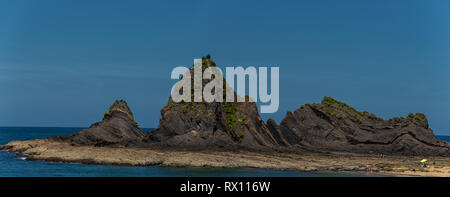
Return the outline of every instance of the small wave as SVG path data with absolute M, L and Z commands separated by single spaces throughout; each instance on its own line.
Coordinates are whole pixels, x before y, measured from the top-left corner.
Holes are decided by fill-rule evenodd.
M 26 160 L 27 157 L 18 157 L 18 159 L 25 160 Z

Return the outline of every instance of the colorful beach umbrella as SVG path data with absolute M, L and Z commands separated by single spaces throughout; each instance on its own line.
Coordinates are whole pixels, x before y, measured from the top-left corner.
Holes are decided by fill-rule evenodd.
M 419 162 L 423 163 L 429 161 L 427 159 L 423 159 Z

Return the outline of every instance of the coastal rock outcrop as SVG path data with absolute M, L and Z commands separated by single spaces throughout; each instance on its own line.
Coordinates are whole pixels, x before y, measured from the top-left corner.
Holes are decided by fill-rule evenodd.
M 277 142 L 268 129 L 259 114 L 255 102 L 184 102 L 176 103 L 169 97 L 168 104 L 161 109 L 161 118 L 158 128 L 148 133 L 144 140 L 145 143 L 159 146 L 190 149 L 218 149 L 225 150 L 236 149 L 259 150 L 269 150 L 273 148 L 279 147 Z M 208 67 L 215 66 L 214 62 L 209 56 L 202 59 L 202 69 L 204 70 Z M 211 80 L 203 79 L 203 87 Z M 234 92 L 235 101 L 239 95 Z M 193 75 L 193 67 L 189 71 Z M 224 89 L 227 84 L 224 79 Z M 250 97 L 246 97 L 246 101 L 249 101 Z
M 129 146 L 138 143 L 143 138 L 145 134 L 139 127 L 134 118 L 132 113 L 127 104 L 124 100 L 116 100 L 105 114 L 101 122 L 94 123 L 87 129 L 81 130 L 73 135 L 50 137 L 49 140 L 62 141 L 67 142 L 73 145 L 107 146 Z
M 385 120 L 371 113 L 358 111 L 345 103 L 336 100 L 330 97 L 325 97 L 319 104 L 305 104 L 293 112 L 288 112 L 279 125 L 274 120 L 270 119 L 265 123 L 259 115 L 256 103 L 252 102 L 250 97 L 245 97 L 246 102 L 237 102 L 238 95 L 233 91 L 234 102 L 174 102 L 171 97 L 166 105 L 161 110 L 161 117 L 158 128 L 146 133 L 141 130 L 135 120 L 126 102 L 122 100 L 115 102 L 105 114 L 101 122 L 95 123 L 88 128 L 72 135 L 51 137 L 38 141 L 42 144 L 49 142 L 63 142 L 73 147 L 77 146 L 126 147 L 156 149 L 174 149 L 208 151 L 230 151 L 239 150 L 258 152 L 278 151 L 276 152 L 343 153 L 378 154 L 427 156 L 450 156 L 450 143 L 442 141 L 436 139 L 425 115 L 420 113 L 410 114 L 406 118 L 401 117 Z M 213 60 L 208 56 L 202 59 L 202 72 L 207 68 L 216 66 Z M 23 146 L 19 146 L 17 142 L 4 146 L 0 146 L 0 149 L 10 149 L 16 147 L 25 148 L 29 147 L 25 141 Z M 215 78 L 202 80 L 203 87 Z M 187 72 L 194 76 L 194 69 L 190 68 Z M 228 83 L 224 80 L 223 85 L 225 90 Z M 192 86 L 188 91 L 194 95 Z M 228 93 L 224 91 L 224 98 Z
M 255 102 L 248 102 L 250 98 L 246 98 L 246 102 L 215 102 L 211 103 L 203 102 L 188 102 L 174 103 L 170 97 L 167 105 L 160 110 L 162 116 L 158 128 L 148 133 L 144 138 L 144 144 L 187 149 L 212 149 L 225 150 L 242 149 L 259 151 L 264 150 L 269 150 L 295 152 L 339 152 L 369 154 L 422 155 L 450 156 L 450 143 L 437 140 L 428 124 L 426 116 L 420 113 L 409 115 L 405 118 L 396 118 L 385 120 L 367 112 L 361 112 L 346 104 L 326 96 L 320 104 L 307 104 L 292 112 L 288 112 L 280 125 L 270 118 L 265 124 L 259 115 Z M 216 65 L 209 56 L 202 59 L 202 69 Z M 203 79 L 203 86 L 210 81 Z M 193 75 L 193 67 L 188 71 Z M 235 98 L 239 96 L 234 91 Z
M 278 126 L 275 121 L 268 119 L 267 126 L 271 132 L 276 137 L 278 144 L 288 147 L 297 146 L 307 147 L 316 151 L 360 153 L 373 154 L 382 153 L 386 154 L 407 155 L 425 155 L 450 156 L 450 146 L 448 142 L 440 141 L 436 139 L 431 128 L 429 128 L 427 119 L 425 115 L 420 113 L 410 114 L 405 118 L 401 117 L 385 120 L 367 112 L 361 112 L 342 102 L 336 100 L 330 97 L 325 97 L 320 104 L 307 104 L 302 106 L 293 112 L 288 112 L 285 117 Z

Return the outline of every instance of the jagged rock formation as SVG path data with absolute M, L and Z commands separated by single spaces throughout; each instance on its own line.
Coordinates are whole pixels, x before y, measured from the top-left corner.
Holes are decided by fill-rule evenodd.
M 175 103 L 170 97 L 167 105 L 161 109 L 161 116 L 159 127 L 145 134 L 138 126 L 126 102 L 122 100 L 115 102 L 104 116 L 102 121 L 94 124 L 88 128 L 73 135 L 46 138 L 51 141 L 66 142 L 74 146 L 108 146 L 113 147 L 168 148 L 194 150 L 217 150 L 221 151 L 236 150 L 264 151 L 311 152 L 325 152 L 329 153 L 338 152 L 372 154 L 379 153 L 401 155 L 423 155 L 450 156 L 450 143 L 437 140 L 428 125 L 427 117 L 423 114 L 411 114 L 404 118 L 396 118 L 385 120 L 367 112 L 360 112 L 346 104 L 326 96 L 320 104 L 306 104 L 293 112 L 289 112 L 279 125 L 270 118 L 265 125 L 258 112 L 256 104 L 245 97 L 246 102 L 183 102 Z M 214 61 L 208 56 L 202 59 L 202 69 L 215 66 Z M 202 79 L 203 87 L 212 80 Z M 190 68 L 189 73 L 193 76 L 194 69 Z M 234 91 L 233 94 L 236 101 L 238 96 Z M 227 85 L 224 80 L 224 91 Z
M 367 112 L 360 112 L 346 104 L 329 97 L 325 97 L 321 104 L 306 104 L 293 112 L 288 112 L 279 126 L 271 118 L 267 122 L 267 126 L 280 145 L 287 147 L 291 147 L 300 146 L 319 151 L 363 153 L 375 154 L 380 153 L 402 155 L 431 155 L 450 156 L 450 143 L 437 140 L 434 135 L 432 129 L 429 128 L 427 119 L 424 114 L 410 114 L 405 118 L 394 118 L 389 120 L 385 120 Z
M 107 146 L 129 146 L 138 142 L 143 138 L 145 134 L 139 127 L 134 118 L 132 113 L 127 104 L 124 100 L 116 100 L 110 107 L 108 112 L 105 113 L 102 121 L 93 124 L 87 129 L 85 129 L 73 135 L 52 137 L 48 139 L 59 141 L 70 142 L 73 145 Z
M 300 152 L 304 151 L 315 152 L 342 152 L 372 154 L 380 153 L 402 155 L 435 155 L 450 156 L 449 143 L 437 140 L 429 126 L 424 114 L 411 114 L 406 118 L 395 118 L 387 121 L 367 112 L 360 112 L 346 104 L 329 97 L 325 97 L 321 104 L 307 104 L 293 112 L 288 112 L 280 125 L 270 118 L 266 125 L 259 115 L 255 103 L 251 102 L 209 103 L 204 102 L 174 103 L 170 98 L 166 106 L 162 108 L 160 123 L 157 129 L 148 133 L 144 139 L 144 143 L 166 147 L 197 149 L 218 149 L 225 150 L 229 149 L 268 150 Z M 203 57 L 203 69 L 216 64 L 209 57 Z M 203 79 L 203 86 L 210 81 Z M 189 72 L 193 75 L 192 67 Z
M 175 103 L 169 98 L 168 104 L 160 110 L 162 116 L 158 128 L 148 133 L 144 141 L 145 143 L 155 145 L 166 147 L 193 149 L 218 149 L 225 150 L 236 149 L 259 150 L 267 150 L 279 146 L 273 137 L 258 113 L 257 107 L 254 102 L 214 102 L 210 103 L 204 102 Z M 214 62 L 209 56 L 202 58 L 202 68 L 204 71 L 207 67 L 216 66 Z M 203 79 L 203 87 L 211 80 Z M 189 71 L 193 77 L 193 67 Z M 235 100 L 236 101 L 237 96 L 234 92 Z M 224 89 L 225 91 L 226 82 L 224 82 Z

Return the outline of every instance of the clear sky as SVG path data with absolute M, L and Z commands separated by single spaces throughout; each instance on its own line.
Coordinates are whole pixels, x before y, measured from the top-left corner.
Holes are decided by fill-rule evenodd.
M 0 126 L 75 126 L 86 127 L 102 118 L 103 114 L 115 99 L 126 99 L 142 127 L 156 127 L 160 118 L 160 110 L 167 102 L 170 90 L 175 81 L 170 80 L 170 72 L 176 66 L 191 66 L 194 59 L 210 53 L 219 66 L 280 66 L 280 108 L 277 113 L 263 115 L 264 120 L 272 116 L 279 123 L 288 110 L 296 110 L 301 104 L 320 102 L 323 96 L 332 96 L 349 104 L 360 110 L 372 112 L 386 119 L 396 116 L 405 116 L 410 112 L 422 112 L 428 116 L 430 125 L 437 134 L 450 134 L 450 0 L 421 1 L 249 1 L 102 1 L 18 0 L 14 1 L 0 1 Z

